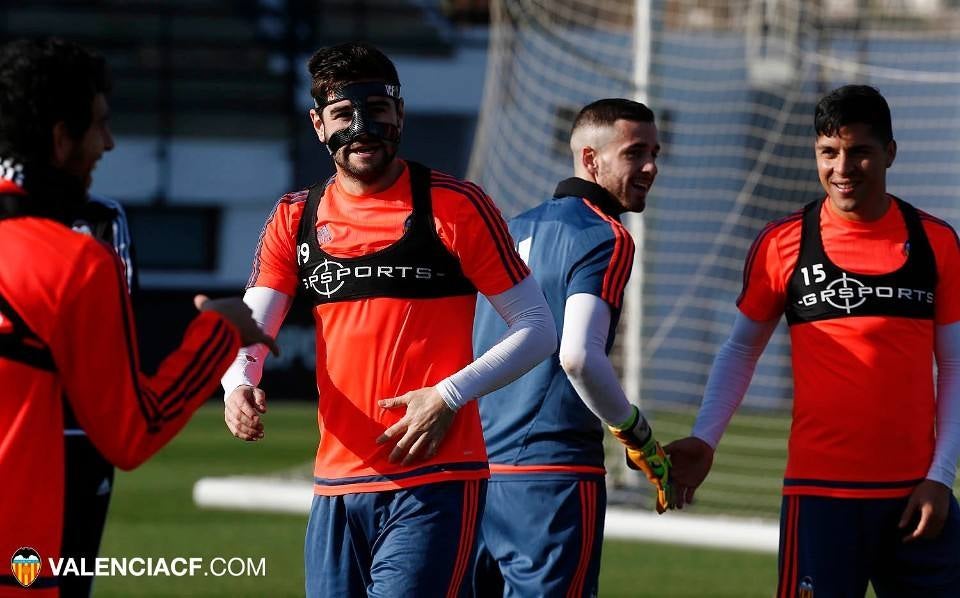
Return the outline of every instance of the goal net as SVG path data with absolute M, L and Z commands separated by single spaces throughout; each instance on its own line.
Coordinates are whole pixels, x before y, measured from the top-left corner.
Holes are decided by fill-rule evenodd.
M 644 101 L 656 111 L 663 149 L 659 175 L 642 218 L 629 221 L 639 239 L 632 305 L 625 309 L 616 351 L 625 386 L 651 415 L 659 437 L 664 441 L 687 435 L 713 359 L 734 318 L 745 256 L 759 229 L 822 195 L 814 167 L 812 117 L 815 103 L 825 92 L 846 83 L 866 83 L 879 88 L 891 104 L 899 153 L 887 181 L 891 192 L 955 224 L 960 224 L 960 60 L 960 9 L 957 2 L 922 0 L 495 0 L 485 93 L 469 176 L 481 184 L 509 217 L 543 200 L 573 171 L 567 143 L 570 123 L 581 106 L 600 97 L 632 97 Z M 788 340 L 782 324 L 761 360 L 744 404 L 719 448 L 716 463 L 694 511 L 775 518 L 778 512 L 792 389 Z M 613 481 L 628 480 L 618 471 Z

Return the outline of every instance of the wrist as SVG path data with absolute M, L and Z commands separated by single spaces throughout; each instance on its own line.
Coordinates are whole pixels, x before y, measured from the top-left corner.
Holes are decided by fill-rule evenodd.
M 620 431 L 625 431 L 630 429 L 635 426 L 640 416 L 639 409 L 635 406 L 631 404 L 629 417 L 625 420 L 617 424 L 610 426 Z
M 459 391 L 449 378 L 445 378 L 433 388 L 439 395 L 448 409 L 455 413 L 462 405 L 462 397 Z
M 940 487 L 939 489 L 943 490 L 943 491 L 952 493 L 952 485 L 949 485 L 943 481 L 929 476 L 925 478 L 925 481 L 930 482 Z
M 623 424 L 626 427 L 619 427 L 609 426 L 614 435 L 624 444 L 634 450 L 643 450 L 650 446 L 650 442 L 654 442 L 652 430 L 641 412 L 636 406 L 632 406 L 633 415 L 628 421 Z

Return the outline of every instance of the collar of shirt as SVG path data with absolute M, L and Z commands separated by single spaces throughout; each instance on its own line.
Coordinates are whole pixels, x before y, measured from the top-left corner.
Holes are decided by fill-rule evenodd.
M 554 197 L 559 198 L 572 196 L 584 198 L 596 206 L 605 213 L 619 220 L 619 216 L 623 211 L 616 199 L 603 187 L 593 182 L 577 177 L 571 177 L 560 182 L 555 189 Z

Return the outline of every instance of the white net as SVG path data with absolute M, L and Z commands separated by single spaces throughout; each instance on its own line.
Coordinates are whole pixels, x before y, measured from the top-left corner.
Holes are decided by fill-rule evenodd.
M 640 264 L 643 274 L 641 302 L 633 317 L 641 316 L 642 399 L 662 440 L 687 435 L 715 352 L 725 338 L 735 314 L 745 254 L 762 226 L 821 196 L 813 159 L 812 107 L 825 92 L 845 83 L 866 83 L 879 88 L 891 104 L 899 156 L 887 179 L 892 193 L 955 224 L 960 224 L 960 168 L 960 7 L 946 0 L 833 0 L 829 2 L 790 0 L 501 0 L 493 2 L 493 24 L 485 98 L 470 172 L 510 216 L 548 197 L 557 181 L 571 175 L 571 160 L 566 144 L 571 119 L 584 104 L 602 97 L 636 97 L 656 111 L 663 149 L 659 176 L 648 203 Z M 762 358 L 744 404 L 721 445 L 715 468 L 701 494 L 700 511 L 777 515 L 792 388 L 787 337 L 782 325 Z

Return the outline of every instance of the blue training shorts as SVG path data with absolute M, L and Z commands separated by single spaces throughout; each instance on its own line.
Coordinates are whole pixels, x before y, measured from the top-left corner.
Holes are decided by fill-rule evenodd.
M 555 479 L 533 480 L 526 476 L 523 480 L 494 477 L 489 484 L 481 527 L 474 587 L 477 598 L 558 596 L 583 597 L 597 596 L 606 503 L 606 491 L 603 475 L 588 479 Z
M 475 554 L 477 525 L 483 508 L 486 480 L 433 483 L 399 490 L 331 496 L 314 496 L 305 541 L 306 596 L 310 598 L 331 597 L 411 598 L 468 596 Z
M 778 598 L 799 598 L 862 597 L 871 582 L 878 598 L 909 597 L 939 598 L 960 597 L 960 513 L 956 499 L 951 496 L 948 518 L 940 535 L 935 539 L 903 543 L 904 531 L 897 526 L 908 499 L 856 499 L 810 496 L 785 496 L 782 501 Z

